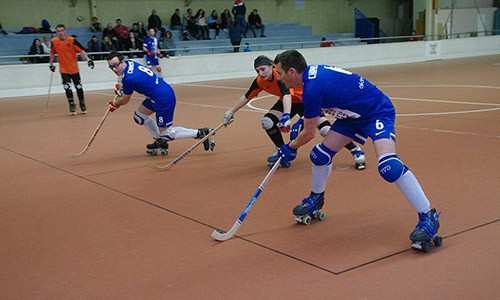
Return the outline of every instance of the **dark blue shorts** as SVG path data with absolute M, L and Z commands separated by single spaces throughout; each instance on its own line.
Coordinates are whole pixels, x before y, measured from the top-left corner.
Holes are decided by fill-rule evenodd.
M 151 57 L 145 56 L 146 65 L 151 66 L 157 66 L 159 65 L 159 61 L 158 58 L 154 57 Z
M 378 114 L 375 119 L 364 120 L 346 119 L 336 120 L 331 127 L 331 130 L 351 138 L 358 143 L 363 144 L 370 138 L 374 141 L 386 138 L 395 140 L 396 136 L 395 131 L 395 112 L 389 113 Z
M 175 94 L 174 96 L 173 92 L 169 97 L 160 98 L 159 100 L 155 99 L 147 98 L 142 102 L 143 106 L 150 110 L 155 112 L 157 124 L 159 128 L 164 128 L 169 127 L 173 124 L 173 120 L 176 102 Z

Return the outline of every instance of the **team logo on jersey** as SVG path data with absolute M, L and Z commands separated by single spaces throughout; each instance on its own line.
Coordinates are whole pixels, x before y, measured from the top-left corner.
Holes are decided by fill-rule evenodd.
M 314 65 L 310 66 L 308 73 L 308 79 L 315 79 L 317 75 L 318 66 Z
M 349 110 L 342 109 L 334 107 L 335 108 L 322 108 L 322 112 L 325 114 L 332 115 L 334 118 L 339 119 L 343 119 L 352 118 L 354 119 L 359 118 L 362 116 L 358 114 Z
M 134 67 L 134 63 L 131 61 L 129 61 L 129 66 L 127 70 L 127 71 L 128 74 L 132 74 L 133 72 Z

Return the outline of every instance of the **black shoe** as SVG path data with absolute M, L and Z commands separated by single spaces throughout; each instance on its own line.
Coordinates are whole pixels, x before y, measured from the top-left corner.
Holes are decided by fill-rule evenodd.
M 80 101 L 79 104 L 81 112 L 81 114 L 86 114 L 87 112 L 86 106 L 85 103 L 86 102 Z
M 215 147 L 215 141 L 212 134 L 212 136 L 207 139 L 203 142 L 205 152 L 206 151 L 213 151 Z M 201 139 L 208 135 L 211 130 L 212 129 L 206 128 L 200 128 L 198 130 L 196 139 Z
M 157 138 L 153 143 L 146 145 L 146 153 L 150 155 L 159 155 L 157 154 L 163 155 L 167 155 L 168 153 L 168 144 L 167 140 L 161 138 Z
M 76 115 L 76 104 L 73 102 L 69 102 L 69 115 L 74 116 Z

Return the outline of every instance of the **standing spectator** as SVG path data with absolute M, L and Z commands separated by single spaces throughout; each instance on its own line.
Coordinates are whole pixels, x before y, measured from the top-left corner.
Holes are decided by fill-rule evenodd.
M 196 14 L 195 17 L 197 29 L 198 34 L 197 39 L 201 39 L 205 40 L 209 39 L 209 35 L 208 28 L 207 19 L 205 15 L 205 11 L 203 9 L 199 9 Z
M 214 29 L 215 31 L 215 35 L 214 40 L 219 35 L 220 27 L 220 21 L 218 17 L 217 11 L 214 8 L 208 18 L 208 28 L 210 29 Z
M 117 18 L 119 19 L 116 19 L 116 26 L 114 27 L 114 31 L 118 40 L 118 47 L 120 50 L 124 50 L 126 48 L 129 35 L 129 31 L 127 27 L 126 26 L 122 24 L 121 18 Z
M 94 15 L 91 19 L 90 31 L 91 30 L 93 32 L 101 32 L 102 30 L 102 26 L 100 22 L 99 22 L 97 17 L 95 16 Z
M 162 26 L 162 22 L 155 9 L 153 9 L 148 19 L 148 29 L 154 28 L 157 33 Z
M 87 55 L 82 45 L 74 38 L 65 34 L 65 26 L 61 24 L 56 26 L 56 37 L 52 38 L 51 45 L 50 61 L 49 69 L 54 73 L 56 68 L 53 64 L 55 55 L 56 53 L 58 55 L 59 63 L 59 70 L 61 74 L 63 85 L 69 105 L 69 111 L 71 115 L 76 115 L 76 106 L 74 102 L 73 93 L 70 84 L 72 80 L 76 89 L 82 114 L 87 113 L 84 97 L 84 93 L 81 82 L 77 60 L 77 55 L 78 53 L 88 60 L 88 65 L 92 70 L 94 67 L 94 63 Z
M 330 40 L 326 40 L 326 38 L 324 37 L 322 37 L 320 43 L 320 47 L 330 47 L 334 46 L 334 42 Z
M 240 24 L 235 21 L 229 24 L 229 36 L 231 43 L 233 46 L 233 52 L 239 52 L 242 38 L 242 34 L 244 30 L 241 26 Z
M 182 30 L 182 23 L 180 14 L 180 10 L 177 8 L 174 13 L 171 17 L 170 22 L 170 26 L 171 30 Z
M 98 40 L 96 35 L 92 35 L 91 39 L 88 41 L 87 46 L 87 51 L 90 53 L 101 52 L 101 46 Z M 101 59 L 101 56 L 98 54 L 89 54 L 89 57 L 93 60 L 97 60 Z
M 167 31 L 164 32 L 160 38 L 159 44 L 159 48 L 162 49 L 175 49 L 176 46 L 173 37 L 172 32 L 167 30 Z M 166 54 L 168 56 L 175 56 L 175 51 L 167 51 Z
M 33 41 L 28 54 L 31 55 L 43 55 L 44 53 L 43 47 L 41 43 L 40 39 L 36 38 Z M 49 61 L 47 57 L 43 57 L 38 56 L 34 57 L 29 57 L 28 60 L 32 63 L 45 63 Z
M 248 18 L 248 27 L 246 28 L 250 29 L 253 34 L 254 38 L 257 37 L 255 30 L 260 28 L 260 37 L 265 37 L 264 32 L 265 27 L 262 23 L 261 17 L 258 13 L 257 9 L 253 9 Z
M 49 21 L 45 19 L 44 18 L 41 22 L 41 26 L 38 31 L 40 33 L 52 33 L 51 27 Z
M 246 12 L 246 7 L 242 0 L 235 0 L 234 3 L 232 10 L 232 12 L 236 19 L 237 16 L 245 18 Z
M 230 9 L 225 9 L 221 15 L 221 27 L 223 30 L 227 30 L 229 28 L 229 24 L 232 23 L 232 19 L 231 14 L 229 10 Z

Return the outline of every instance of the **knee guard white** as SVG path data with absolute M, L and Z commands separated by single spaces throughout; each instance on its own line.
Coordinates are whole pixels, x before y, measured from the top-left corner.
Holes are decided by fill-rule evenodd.
M 279 120 L 275 115 L 268 113 L 267 113 L 262 117 L 261 122 L 262 128 L 266 130 L 272 129 L 276 123 L 277 124 L 279 121 Z

